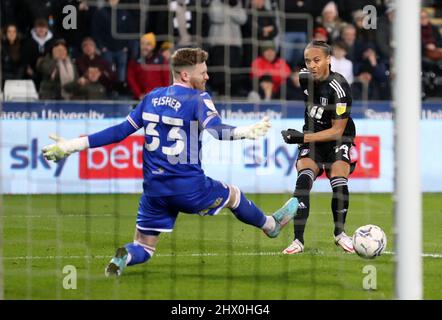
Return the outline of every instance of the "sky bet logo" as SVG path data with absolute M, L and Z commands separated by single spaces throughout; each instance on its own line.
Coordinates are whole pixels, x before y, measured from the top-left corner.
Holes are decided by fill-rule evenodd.
M 31 141 L 30 147 L 29 145 L 19 145 L 12 148 L 10 152 L 11 157 L 13 160 L 11 167 L 11 169 L 16 170 L 25 170 L 29 168 L 32 170 L 36 170 L 40 166 L 46 169 L 50 170 L 51 166 L 44 158 L 41 149 L 38 145 L 38 140 L 34 137 Z M 56 169 L 54 175 L 55 177 L 59 177 L 65 164 L 66 159 L 63 159 L 56 164 Z
M 267 168 L 274 164 L 275 167 L 283 170 L 285 176 L 290 176 L 296 169 L 296 163 L 298 156 L 298 147 L 290 147 L 285 144 L 279 145 L 273 150 L 270 146 L 268 139 L 264 139 L 262 145 L 255 145 L 244 148 L 244 154 L 246 163 L 245 168 Z M 351 176 L 353 178 L 380 178 L 380 136 L 357 136 L 355 139 L 355 147 L 351 148 L 350 155 L 352 161 L 357 161 L 356 169 Z M 319 178 L 326 178 L 325 173 Z
M 246 165 L 245 163 L 245 168 L 255 168 L 260 167 L 267 168 L 273 164 L 274 164 L 276 168 L 284 170 L 284 175 L 289 176 L 295 168 L 296 162 L 298 155 L 298 148 L 292 147 L 289 148 L 294 150 L 291 152 L 286 144 L 278 146 L 275 150 L 271 150 L 268 139 L 264 139 L 262 146 L 254 144 L 254 145 L 245 148 L 244 152 Z

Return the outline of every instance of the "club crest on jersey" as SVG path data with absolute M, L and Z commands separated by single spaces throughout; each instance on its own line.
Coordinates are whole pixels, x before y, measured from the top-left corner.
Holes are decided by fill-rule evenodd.
M 336 111 L 337 115 L 341 115 L 345 113 L 346 111 L 346 103 L 337 103 L 336 106 Z
M 327 106 L 328 104 L 328 99 L 323 97 L 320 97 L 320 102 L 322 106 Z

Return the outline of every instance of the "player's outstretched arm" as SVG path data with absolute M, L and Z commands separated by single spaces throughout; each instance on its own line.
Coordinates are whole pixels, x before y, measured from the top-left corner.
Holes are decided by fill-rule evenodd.
M 67 140 L 54 134 L 49 135 L 49 137 L 56 142 L 53 144 L 47 145 L 42 148 L 43 156 L 48 160 L 57 162 L 67 157 L 72 153 L 81 151 L 88 148 L 94 148 L 110 144 L 119 142 L 137 130 L 127 119 L 126 121 L 98 132 L 91 135 Z
M 85 149 L 89 147 L 89 142 L 87 136 L 67 140 L 55 134 L 50 134 L 48 137 L 56 142 L 53 144 L 47 145 L 42 148 L 43 155 L 47 160 L 51 160 L 57 162 L 65 158 L 71 154 Z
M 332 127 L 328 129 L 313 133 L 307 133 L 305 134 L 295 129 L 289 129 L 281 131 L 284 141 L 289 144 L 297 144 L 315 142 L 322 142 L 333 141 L 337 140 L 341 138 L 344 132 L 348 119 L 339 119 L 335 120 L 332 120 Z
M 246 139 L 250 139 L 254 140 L 266 135 L 271 126 L 271 124 L 268 117 L 264 117 L 263 119 L 256 123 L 251 125 L 245 126 L 235 127 L 228 125 L 222 123 L 220 118 L 218 117 L 209 122 L 205 129 L 209 131 L 214 137 L 220 140 L 231 140 Z

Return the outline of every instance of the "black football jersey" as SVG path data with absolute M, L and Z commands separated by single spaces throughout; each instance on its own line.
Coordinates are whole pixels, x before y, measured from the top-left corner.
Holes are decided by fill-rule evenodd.
M 304 94 L 304 99 L 306 107 L 304 116 L 305 122 L 303 129 L 304 133 L 312 133 L 328 129 L 332 127 L 332 120 L 337 119 L 344 119 L 349 118 L 342 138 L 343 141 L 353 141 L 355 134 L 355 125 L 350 115 L 352 102 L 351 91 L 349 84 L 341 74 L 330 71 L 329 77 L 322 81 L 314 81 L 310 73 L 307 69 L 301 69 L 299 74 L 300 84 Z

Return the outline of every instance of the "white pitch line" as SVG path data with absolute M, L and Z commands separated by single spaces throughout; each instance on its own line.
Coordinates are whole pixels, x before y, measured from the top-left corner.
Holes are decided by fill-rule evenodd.
M 213 257 L 219 256 L 223 257 L 230 256 L 272 256 L 283 255 L 279 252 L 238 252 L 236 253 L 199 253 L 177 254 L 155 254 L 155 257 L 161 258 L 162 257 Z M 7 257 L 3 257 L 3 260 L 42 260 L 65 259 L 102 259 L 111 258 L 111 256 L 97 255 L 92 256 L 23 256 Z M 424 253 L 421 257 L 428 258 L 442 258 L 442 254 L 436 253 Z M 396 253 L 389 251 L 387 251 L 382 254 L 387 255 L 393 255 Z M 318 255 L 325 255 L 321 251 Z
M 430 257 L 428 258 L 442 258 L 442 254 L 434 253 L 424 253 L 423 252 L 422 257 L 426 258 Z M 389 251 L 386 251 L 382 254 L 385 255 L 394 255 L 397 253 Z
M 94 213 L 88 214 L 82 213 L 80 214 L 43 214 L 39 215 L 31 214 L 28 215 L 24 214 L 17 215 L 11 214 L 3 214 L 3 218 L 14 218 L 18 219 L 35 218 L 39 219 L 40 218 L 82 218 L 89 217 L 93 218 L 98 217 L 110 217 L 129 218 L 133 217 L 135 220 L 136 216 L 136 213 L 132 215 L 130 214 L 115 214 L 117 213 L 110 214 L 106 214 Z M 316 211 L 313 215 L 331 215 L 331 211 Z M 225 210 L 216 214 L 219 216 L 226 216 L 233 214 Z M 352 212 L 352 215 L 367 215 L 367 212 Z M 271 215 L 275 212 L 265 212 L 266 215 Z M 185 212 L 180 214 L 185 215 Z M 190 213 L 186 215 L 191 215 Z
M 255 252 L 247 253 L 244 252 L 240 253 L 230 253 L 232 254 L 224 253 L 199 253 L 177 254 L 155 254 L 155 257 L 193 257 L 226 256 L 269 256 L 280 255 L 283 253 L 275 252 Z M 61 259 L 100 259 L 111 258 L 112 256 L 95 255 L 93 256 L 23 256 L 7 257 L 3 257 L 3 260 L 43 260 L 48 259 L 46 260 Z
M 43 218 L 70 218 L 75 217 L 79 218 L 94 217 L 117 217 L 117 215 L 113 214 L 62 214 L 56 215 L 50 214 L 52 215 L 4 215 L 3 218 L 18 218 L 22 219 L 31 218 L 38 218 L 36 219 Z M 126 217 L 121 215 L 120 214 L 119 218 Z M 131 216 L 126 216 L 129 217 Z

